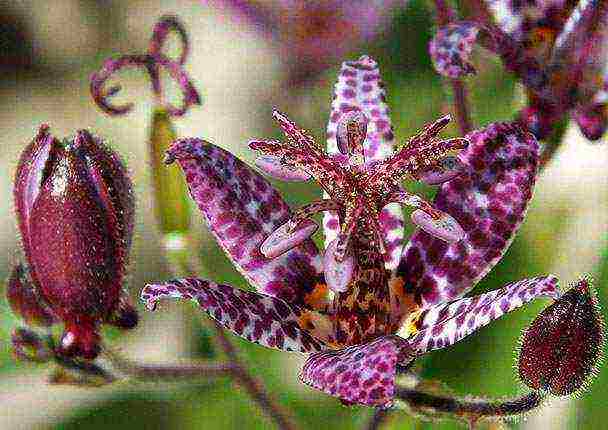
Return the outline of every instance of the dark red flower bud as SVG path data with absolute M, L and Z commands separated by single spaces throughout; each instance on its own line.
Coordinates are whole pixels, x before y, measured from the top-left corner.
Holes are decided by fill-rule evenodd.
M 571 394 L 584 387 L 595 371 L 600 360 L 603 347 L 603 323 L 598 304 L 589 279 L 584 278 L 554 303 L 542 311 L 523 335 L 519 361 L 519 376 L 526 385 L 537 390 L 545 390 L 554 395 L 562 396 Z
M 41 298 L 65 324 L 65 331 L 59 346 L 60 353 L 91 359 L 99 352 L 99 325 L 103 322 L 112 322 L 119 307 L 123 281 L 132 235 L 134 208 L 131 183 L 119 157 L 98 138 L 83 130 L 78 132 L 74 138 L 59 141 L 50 135 L 47 126 L 42 126 L 36 138 L 23 152 L 16 174 L 14 194 L 19 225 L 22 236 L 24 249 L 31 271 L 32 279 Z

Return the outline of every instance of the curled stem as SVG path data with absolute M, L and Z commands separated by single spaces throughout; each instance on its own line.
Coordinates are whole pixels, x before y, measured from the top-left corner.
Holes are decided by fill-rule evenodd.
M 119 92 L 121 87 L 117 85 L 106 88 L 106 84 L 109 78 L 124 67 L 135 67 L 144 68 L 150 77 L 153 91 L 159 102 L 170 116 L 183 116 L 191 106 L 201 104 L 200 96 L 183 68 L 186 59 L 189 51 L 189 43 L 185 29 L 175 16 L 164 16 L 156 23 L 147 54 L 127 55 L 116 58 L 110 58 L 105 61 L 99 71 L 92 74 L 90 78 L 90 89 L 93 99 L 102 110 L 111 115 L 120 115 L 128 113 L 133 107 L 132 103 L 117 105 L 110 103 L 109 98 Z M 160 68 L 165 69 L 178 84 L 184 95 L 181 106 L 177 107 L 163 100 L 162 88 L 160 78 Z M 162 46 L 170 32 L 177 32 L 181 42 L 181 50 L 178 60 L 173 60 L 162 53 Z

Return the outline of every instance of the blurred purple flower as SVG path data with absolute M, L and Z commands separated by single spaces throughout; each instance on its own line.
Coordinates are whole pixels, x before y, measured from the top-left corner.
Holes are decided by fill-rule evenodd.
M 430 53 L 439 73 L 452 78 L 460 77 L 475 72 L 474 67 L 468 62 L 475 41 L 501 57 L 506 68 L 516 74 L 525 86 L 528 98 L 528 105 L 519 115 L 520 122 L 540 139 L 545 139 L 553 130 L 556 125 L 567 113 L 577 122 L 583 134 L 590 140 L 600 139 L 604 134 L 608 125 L 608 3 L 603 0 L 582 0 L 578 2 L 562 0 L 515 1 L 511 0 L 476 0 L 473 5 L 476 14 L 475 21 L 459 21 L 440 28 L 430 45 Z
M 118 106 L 110 103 L 108 99 L 120 91 L 120 85 L 105 88 L 106 81 L 115 73 L 124 67 L 141 67 L 146 69 L 150 77 L 153 91 L 159 105 L 164 107 L 170 116 L 183 116 L 191 106 L 201 104 L 200 96 L 183 68 L 189 52 L 189 45 L 187 32 L 176 16 L 162 16 L 155 25 L 147 54 L 128 55 L 107 59 L 100 70 L 92 74 L 90 78 L 90 88 L 93 98 L 100 108 L 110 115 L 119 115 L 128 113 L 133 107 L 132 103 Z M 184 99 L 181 107 L 177 107 L 163 100 L 163 92 L 160 77 L 161 68 L 165 69 L 178 84 L 183 91 Z M 172 32 L 176 32 L 181 40 L 181 52 L 177 60 L 172 59 L 163 54 L 162 48 L 167 36 Z
M 241 19 L 253 25 L 261 34 L 278 42 L 281 56 L 289 68 L 289 82 L 295 85 L 313 77 L 327 68 L 333 66 L 336 61 L 350 51 L 371 40 L 383 32 L 389 25 L 394 11 L 400 7 L 405 7 L 408 1 L 400 0 L 329 0 L 316 2 L 303 0 L 273 0 L 269 1 L 249 0 L 217 0 L 210 3 L 217 7 L 228 9 Z
M 132 238 L 134 207 L 131 182 L 119 157 L 98 138 L 83 130 L 78 131 L 75 137 L 59 141 L 50 134 L 47 126 L 42 126 L 38 134 L 22 154 L 16 173 L 14 193 L 17 217 L 28 267 L 19 264 L 14 268 L 7 285 L 7 296 L 12 309 L 29 324 L 49 326 L 59 321 L 64 323 L 65 329 L 57 351 L 60 355 L 94 359 L 100 350 L 99 326 L 104 322 L 127 330 L 137 325 L 137 313 L 128 300 L 122 287 Z M 15 342 L 19 345 L 36 342 Z
M 271 176 L 292 180 L 314 178 L 327 194 L 327 198 L 307 205 L 292 213 L 279 194 L 264 178 L 222 148 L 198 138 L 179 139 L 167 153 L 167 162 L 178 161 L 196 201 L 217 241 L 257 292 L 247 291 L 205 280 L 189 278 L 144 287 L 141 296 L 151 310 L 161 297 L 190 298 L 221 324 L 243 338 L 268 347 L 311 354 L 300 375 L 303 382 L 350 403 L 387 407 L 392 403 L 395 389 L 394 379 L 399 366 L 407 366 L 418 355 L 453 344 L 489 322 L 539 296 L 558 297 L 557 279 L 550 275 L 513 282 L 500 289 L 469 298 L 464 297 L 502 257 L 523 220 L 536 180 L 539 160 L 537 142 L 532 135 L 511 124 L 497 123 L 463 137 L 443 140 L 435 138 L 450 120 L 448 116 L 429 124 L 397 150 L 377 62 L 365 56 L 356 61 L 344 62 L 340 71 L 327 130 L 327 152 L 318 147 L 310 135 L 277 110 L 273 114 L 288 140 L 253 140 L 249 146 L 266 154 L 259 165 Z M 402 189 L 401 180 L 414 178 L 441 185 L 433 205 Z M 324 257 L 310 238 L 317 228 L 310 216 L 322 211 L 326 213 L 323 226 L 326 240 Z M 404 249 L 402 205 L 413 207 L 412 222 L 420 226 Z

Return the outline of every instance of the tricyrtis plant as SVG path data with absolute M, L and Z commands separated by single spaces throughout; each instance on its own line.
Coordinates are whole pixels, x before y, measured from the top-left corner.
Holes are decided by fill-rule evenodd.
M 147 380 L 227 376 L 234 378 L 281 429 L 295 427 L 264 389 L 262 382 L 251 376 L 222 327 L 247 340 L 271 348 L 309 355 L 299 375 L 303 382 L 350 405 L 377 407 L 376 418 L 392 407 L 426 418 L 446 417 L 464 419 L 472 426 L 480 419 L 521 415 L 540 406 L 546 398 L 579 392 L 598 368 L 604 341 L 602 320 L 589 278 L 583 278 L 563 293 L 555 276 L 545 275 L 512 282 L 497 290 L 470 297 L 466 296 L 501 259 L 522 223 L 533 194 L 540 164 L 539 145 L 531 130 L 544 137 L 542 130 L 529 121 L 490 124 L 460 137 L 439 138 L 450 121 L 449 114 L 427 124 L 415 135 L 397 145 L 378 64 L 368 56 L 343 63 L 335 87 L 324 148 L 286 114 L 275 109 L 272 115 L 285 136 L 284 140 L 254 139 L 248 145 L 257 152 L 256 167 L 271 178 L 292 182 L 315 180 L 325 196 L 293 211 L 260 173 L 225 150 L 199 137 L 177 139 L 172 121 L 201 100 L 184 69 L 189 46 L 186 31 L 176 17 L 162 17 L 154 29 L 148 53 L 111 58 L 90 78 L 93 99 L 107 115 L 128 114 L 131 105 L 114 105 L 109 100 L 121 87 L 105 85 L 124 66 L 142 67 L 150 74 L 155 100 L 149 140 L 154 180 L 152 191 L 166 255 L 178 280 L 148 284 L 140 296 L 151 310 L 162 297 L 191 299 L 217 323 L 215 337 L 227 359 L 176 366 L 155 366 L 124 359 L 109 347 L 102 348 L 101 324 L 133 328 L 138 318 L 123 290 L 134 216 L 131 183 L 120 158 L 98 138 L 85 130 L 59 142 L 44 125 L 23 152 L 15 179 L 15 206 L 26 259 L 9 276 L 7 292 L 11 308 L 29 325 L 15 330 L 12 347 L 19 358 L 37 362 L 54 361 L 68 373 L 55 373 L 55 383 L 104 384 L 129 377 Z M 416 359 L 434 350 L 449 347 L 497 318 L 540 296 L 553 300 L 524 333 L 518 363 L 519 377 L 531 390 L 517 398 L 498 401 L 453 396 L 422 379 L 412 370 Z M 584 78 L 565 82 L 553 76 L 538 87 L 530 77 L 540 61 L 525 49 L 540 53 L 526 32 L 542 22 L 533 20 L 509 35 L 487 24 L 454 23 L 440 30 L 430 49 L 439 70 L 451 77 L 454 90 L 459 90 L 456 106 L 461 130 L 470 130 L 465 93 L 457 78 L 472 69 L 465 59 L 480 28 L 488 34 L 496 51 L 508 54 L 506 62 L 529 85 L 531 109 L 536 109 L 550 129 L 565 112 L 583 109 Z M 159 161 L 180 166 L 188 188 L 215 239 L 256 292 L 193 277 L 197 250 L 190 239 L 190 214 L 183 180 Z M 587 9 L 586 3 L 572 11 L 563 34 L 550 40 L 552 52 L 569 53 L 580 59 L 578 29 L 602 29 L 603 7 Z M 160 81 L 164 69 L 183 89 L 183 104 L 177 107 L 167 101 Z M 407 190 L 413 180 L 438 187 L 433 203 Z M 176 60 L 163 51 L 163 44 L 171 32 L 179 34 L 183 49 Z M 320 249 L 313 240 L 318 213 L 323 215 L 324 248 Z M 455 14 L 440 0 L 436 2 L 443 24 L 453 19 Z M 50 329 L 41 334 L 35 326 L 47 327 L 62 322 L 65 333 L 57 340 Z M 409 220 L 417 228 L 406 242 L 404 209 L 411 210 Z M 514 46 L 525 50 L 523 60 L 515 64 Z M 591 102 L 603 107 L 599 89 Z M 101 351 L 111 364 L 95 361 Z M 597 133 L 584 129 L 590 137 L 600 137 L 603 124 Z
M 534 137 L 513 124 L 497 123 L 471 133 L 465 138 L 440 140 L 436 136 L 450 119 L 445 117 L 424 127 L 422 131 L 395 151 L 391 122 L 377 63 L 368 57 L 342 64 L 327 131 L 328 151 L 323 151 L 308 133 L 278 110 L 272 114 L 285 134 L 287 141 L 253 140 L 249 146 L 264 153 L 256 164 L 273 177 L 292 181 L 314 178 L 328 195 L 291 213 L 276 190 L 259 174 L 221 148 L 199 138 L 179 139 L 167 153 L 167 162 L 179 162 L 193 196 L 215 237 L 238 269 L 259 292 L 244 291 L 207 280 L 189 278 L 145 286 L 141 296 L 153 310 L 158 299 L 165 297 L 192 299 L 214 319 L 243 338 L 268 347 L 311 354 L 299 376 L 304 382 L 350 404 L 356 403 L 387 408 L 399 397 L 411 408 L 471 416 L 517 414 L 539 405 L 544 395 L 536 393 L 508 404 L 481 403 L 474 407 L 461 400 L 453 411 L 441 409 L 457 400 L 415 396 L 395 384 L 398 369 L 407 369 L 419 355 L 457 342 L 489 322 L 541 295 L 560 300 L 555 276 L 541 276 L 509 284 L 501 289 L 470 298 L 461 298 L 500 260 L 520 225 L 532 195 L 538 169 L 538 145 Z M 401 182 L 405 177 L 441 184 L 433 205 L 406 191 Z M 310 239 L 317 226 L 310 216 L 326 211 L 324 226 L 327 246 L 322 254 Z M 411 220 L 420 227 L 403 249 L 403 205 L 415 208 Z M 585 368 L 598 359 L 599 346 L 592 355 L 571 357 Z M 601 336 L 598 311 L 585 314 L 597 337 Z

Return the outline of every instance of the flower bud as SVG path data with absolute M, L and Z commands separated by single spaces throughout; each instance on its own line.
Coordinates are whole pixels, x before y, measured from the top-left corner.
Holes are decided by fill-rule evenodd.
M 55 316 L 47 305 L 43 302 L 29 273 L 22 264 L 18 264 L 13 269 L 7 282 L 6 291 L 8 301 L 11 308 L 14 313 L 22 317 L 25 322 L 29 325 L 34 325 L 46 327 L 52 325 L 56 320 Z
M 31 272 L 32 280 L 39 297 L 66 326 L 59 347 L 59 353 L 91 359 L 98 355 L 100 338 L 98 332 L 100 323 L 113 323 L 120 306 L 123 280 L 132 236 L 134 209 L 131 182 L 119 157 L 98 138 L 83 130 L 77 132 L 74 138 L 59 141 L 50 135 L 47 126 L 42 126 L 37 136 L 22 154 L 17 170 L 14 193 L 17 215 L 25 253 Z
M 542 311 L 523 335 L 519 361 L 519 375 L 523 382 L 532 389 L 545 390 L 554 395 L 560 396 L 569 395 L 584 387 L 594 372 L 601 357 L 603 342 L 603 324 L 595 296 L 591 288 L 589 279 L 583 278 L 572 288 L 551 305 Z

